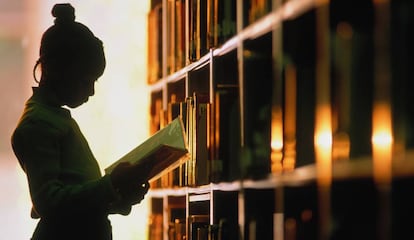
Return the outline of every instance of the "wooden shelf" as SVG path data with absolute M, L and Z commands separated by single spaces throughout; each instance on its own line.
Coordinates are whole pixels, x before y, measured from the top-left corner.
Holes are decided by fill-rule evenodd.
M 382 230 L 375 219 L 376 214 L 389 214 L 381 209 L 393 208 L 392 216 L 387 215 L 399 231 L 406 232 L 397 217 L 406 214 L 404 208 L 409 208 L 410 217 L 414 212 L 403 196 L 414 180 L 414 143 L 407 129 L 413 129 L 414 117 L 404 112 L 412 105 L 408 90 L 399 99 L 397 89 L 412 85 L 408 66 L 399 60 L 392 64 L 389 73 L 375 64 L 398 58 L 381 49 L 384 36 L 399 42 L 386 26 L 374 23 L 387 21 L 387 1 L 374 3 L 370 0 L 365 0 L 355 5 L 346 0 L 325 1 L 319 0 L 259 1 L 264 6 L 260 14 L 253 9 L 258 1 L 228 0 L 228 24 L 235 24 L 237 31 L 218 44 L 202 45 L 214 37 L 206 19 L 200 19 L 202 9 L 195 0 L 174 0 L 185 5 L 185 66 L 176 69 L 176 63 L 166 66 L 171 61 L 169 36 L 164 36 L 175 27 L 163 18 L 162 76 L 148 87 L 152 94 L 152 115 L 151 128 L 162 127 L 168 117 L 179 107 L 181 116 L 187 120 L 186 132 L 192 158 L 177 171 L 167 173 L 147 195 L 163 203 L 164 231 L 163 240 L 167 240 L 173 219 L 169 219 L 168 198 L 177 197 L 181 202 L 179 214 L 185 211 L 187 236 L 192 240 L 199 229 L 204 235 L 225 223 L 229 225 L 227 231 L 233 234 L 229 239 L 277 239 L 274 228 L 284 231 L 285 236 L 305 236 L 316 240 L 320 234 L 344 235 L 349 239 L 355 239 L 354 232 L 361 233 L 362 239 L 371 239 Z M 374 179 L 373 158 L 374 106 L 379 100 L 387 102 L 396 121 L 388 126 L 395 134 L 390 184 L 394 190 L 386 192 Z M 326 174 L 332 176 L 327 187 L 321 185 L 317 139 L 322 125 L 326 125 L 331 137 Z M 403 1 L 392 5 L 394 15 L 410 4 Z M 409 26 L 414 20 L 395 18 L 391 23 Z M 163 0 L 163 17 L 169 16 L 169 5 L 175 1 Z M 394 83 L 378 76 L 402 77 Z M 271 144 L 279 141 L 278 156 L 272 156 L 278 149 L 271 149 Z M 328 233 L 330 219 L 335 222 L 335 229 Z M 192 218 L 198 216 L 203 220 L 192 226 Z M 401 46 L 385 46 L 393 50 L 403 51 Z M 225 2 L 220 0 L 202 2 L 208 4 Z M 407 31 L 393 25 L 392 31 Z M 387 197 L 393 199 L 391 206 L 382 204 L 389 203 Z M 268 9 L 269 4 L 282 4 Z M 395 204 L 398 200 L 404 202 L 401 206 Z M 407 199 L 414 201 L 414 196 Z
M 211 49 L 213 56 L 222 56 L 236 49 L 246 40 L 254 39 L 274 30 L 276 28 L 280 27 L 283 21 L 295 18 L 301 14 L 312 9 L 321 4 L 313 0 L 292 0 L 287 2 L 279 9 L 275 10 L 243 29 L 238 33 L 220 46 L 216 48 Z M 169 82 L 174 82 L 186 76 L 188 72 L 201 66 L 209 61 L 212 53 L 207 53 L 198 60 L 187 65 L 175 72 L 161 79 L 156 83 L 150 85 L 150 91 L 156 91 L 161 89 L 163 85 Z
M 210 193 L 212 191 L 240 191 L 243 189 L 268 189 L 286 186 L 300 186 L 316 182 L 317 172 L 314 164 L 297 168 L 295 170 L 281 174 L 274 174 L 264 179 L 256 179 L 258 180 L 249 179 L 239 180 L 231 182 L 212 183 L 196 187 L 180 187 L 157 189 L 150 189 L 150 196 L 159 197 L 172 195 L 173 196 L 182 196 L 188 194 L 196 194 L 201 195 Z M 342 180 L 373 179 L 372 159 L 368 158 L 361 158 L 363 159 L 344 160 L 334 163 L 332 170 L 332 180 L 335 181 Z M 392 174 L 393 178 L 414 178 L 414 162 L 410 160 L 414 158 L 414 149 L 401 156 L 395 158 L 393 163 Z

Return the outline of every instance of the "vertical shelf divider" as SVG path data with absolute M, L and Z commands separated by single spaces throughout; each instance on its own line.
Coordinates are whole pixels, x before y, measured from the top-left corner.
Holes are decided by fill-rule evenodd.
M 279 240 L 305 236 L 311 239 L 326 240 L 337 234 L 352 240 L 354 232 L 372 237 L 372 230 L 391 237 L 400 233 L 387 226 L 396 222 L 396 229 L 410 229 L 394 218 L 406 213 L 405 206 L 410 206 L 411 201 L 398 207 L 393 200 L 406 201 L 405 188 L 400 192 L 392 192 L 413 182 L 414 171 L 406 161 L 394 168 L 395 152 L 402 151 L 401 160 L 409 160 L 414 154 L 412 137 L 408 131 L 395 136 L 393 130 L 404 131 L 413 127 L 411 112 L 405 112 L 410 104 L 408 95 L 395 102 L 393 93 L 408 85 L 403 94 L 410 94 L 409 76 L 404 76 L 397 82 L 391 81 L 409 74 L 396 72 L 411 66 L 395 66 L 404 62 L 393 62 L 399 55 L 392 50 L 404 51 L 409 43 L 399 45 L 394 42 L 399 34 L 408 34 L 398 24 L 399 13 L 414 5 L 386 0 L 361 0 L 356 8 L 345 0 L 151 0 L 157 11 L 152 12 L 152 24 L 160 27 L 151 35 L 158 40 L 153 55 L 149 54 L 154 73 L 149 74 L 151 95 L 150 126 L 153 133 L 174 116 L 185 116 L 186 131 L 191 159 L 178 173 L 170 169 L 152 184 L 149 194 L 156 206 L 152 212 L 157 222 L 151 240 L 168 240 L 177 220 L 181 223 L 180 230 L 187 240 L 196 240 L 193 235 L 198 228 L 202 239 L 218 240 L 206 237 L 208 227 L 220 229 L 220 222 L 230 225 L 231 237 L 241 240 L 260 239 Z M 348 214 L 349 202 L 339 198 L 360 191 L 363 196 L 356 196 L 359 206 L 375 208 L 362 200 L 382 201 L 382 208 L 373 214 L 357 210 Z M 390 139 L 385 157 L 376 152 L 374 139 L 376 124 L 387 124 Z M 386 117 L 375 120 L 376 113 L 375 104 L 386 103 Z M 344 50 L 338 42 L 339 25 L 345 28 L 347 45 Z M 338 131 L 345 131 L 349 136 L 343 145 L 339 144 Z M 399 137 L 401 144 L 412 144 L 396 149 L 392 137 Z M 342 150 L 341 163 L 332 162 L 340 159 L 333 152 Z M 377 15 L 369 22 L 371 6 Z M 408 17 L 403 22 L 409 27 L 414 21 Z M 403 126 L 396 126 L 392 120 L 404 121 Z M 345 53 L 346 61 L 337 62 Z M 369 217 L 380 215 L 374 222 Z M 402 107 L 395 113 L 393 107 Z M 358 224 L 358 220 L 371 226 Z M 346 82 L 346 91 L 341 88 Z M 402 119 L 394 119 L 396 114 Z M 360 182 L 368 184 L 361 187 Z

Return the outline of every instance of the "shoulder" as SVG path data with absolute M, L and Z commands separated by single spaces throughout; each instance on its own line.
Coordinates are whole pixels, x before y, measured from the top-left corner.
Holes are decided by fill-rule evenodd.
M 28 103 L 20 120 L 11 137 L 11 144 L 14 152 L 19 160 L 20 164 L 23 166 L 22 162 L 26 162 L 30 159 L 36 158 L 37 155 L 42 154 L 52 154 L 55 150 L 59 148 L 61 142 L 70 130 L 70 119 L 64 117 L 50 109 L 36 104 L 32 105 Z
M 56 109 L 50 108 L 37 103 L 29 102 L 26 107 L 20 120 L 16 128 L 13 133 L 12 138 L 13 145 L 24 140 L 27 141 L 34 141 L 41 140 L 43 141 L 47 139 L 53 138 L 55 139 L 67 134 L 71 127 L 71 118 L 69 113 L 65 114 L 62 110 L 58 108 Z
M 52 107 L 47 106 L 34 102 L 28 102 L 25 109 L 20 121 L 19 120 L 18 128 L 20 127 L 24 129 L 32 127 L 41 128 L 46 128 L 60 132 L 66 132 L 70 126 L 71 118 L 69 111 L 62 108 Z

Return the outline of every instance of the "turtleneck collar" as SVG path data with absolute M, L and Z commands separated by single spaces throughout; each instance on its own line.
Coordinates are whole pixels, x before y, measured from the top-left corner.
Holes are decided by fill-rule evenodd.
M 45 86 L 41 86 L 43 87 L 32 87 L 33 92 L 33 96 L 32 98 L 38 102 L 39 102 L 46 105 L 54 107 L 62 107 L 55 93 Z
M 67 115 L 68 113 L 70 116 L 70 111 L 67 109 L 62 107 L 62 105 L 58 99 L 55 93 L 45 86 L 41 86 L 43 87 L 34 87 L 32 88 L 33 92 L 33 96 L 29 99 L 28 103 L 33 102 L 46 106 L 46 107 L 55 109 L 56 111 L 63 112 Z

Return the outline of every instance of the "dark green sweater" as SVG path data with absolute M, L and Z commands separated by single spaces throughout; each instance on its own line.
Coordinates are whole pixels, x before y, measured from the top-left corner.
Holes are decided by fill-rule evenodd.
M 41 218 L 32 239 L 111 239 L 111 226 L 107 216 L 110 213 L 128 214 L 131 209 L 130 205 L 114 208 L 121 199 L 112 186 L 109 176 L 102 176 L 98 164 L 76 122 L 68 110 L 57 105 L 53 94 L 42 88 L 33 88 L 33 95 L 27 102 L 24 112 L 12 137 L 12 146 L 21 166 L 26 173 L 33 205 L 32 212 L 32 217 Z

